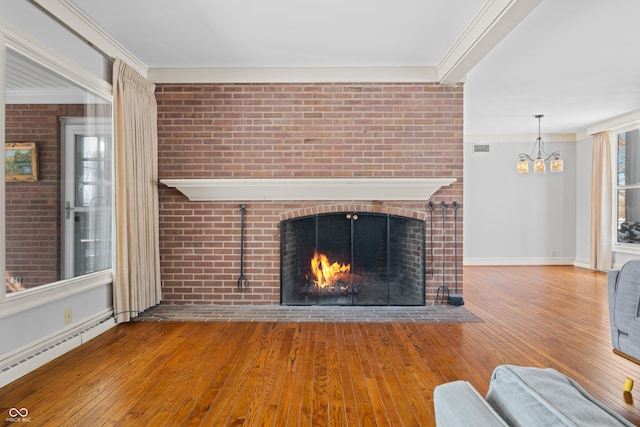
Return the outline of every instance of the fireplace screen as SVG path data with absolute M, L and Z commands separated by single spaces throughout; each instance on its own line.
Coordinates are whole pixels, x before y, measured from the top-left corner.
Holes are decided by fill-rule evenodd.
M 281 303 L 287 305 L 425 305 L 425 222 L 417 219 L 380 214 L 344 212 L 346 213 L 323 214 L 281 221 Z

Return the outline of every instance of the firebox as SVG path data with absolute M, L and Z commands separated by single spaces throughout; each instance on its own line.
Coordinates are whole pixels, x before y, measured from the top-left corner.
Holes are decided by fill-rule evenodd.
M 417 219 L 386 214 L 348 212 L 320 214 L 281 221 L 281 305 L 385 305 L 404 306 L 425 304 L 425 222 Z

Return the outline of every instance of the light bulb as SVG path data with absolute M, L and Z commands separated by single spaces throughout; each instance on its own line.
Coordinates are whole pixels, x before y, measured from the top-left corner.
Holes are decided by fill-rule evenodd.
M 550 162 L 550 170 L 552 173 L 556 173 L 563 172 L 563 160 L 559 158 L 552 158 Z
M 524 160 L 520 160 L 517 164 L 517 169 L 518 173 L 523 174 L 527 174 L 529 171 L 529 166 L 528 161 Z

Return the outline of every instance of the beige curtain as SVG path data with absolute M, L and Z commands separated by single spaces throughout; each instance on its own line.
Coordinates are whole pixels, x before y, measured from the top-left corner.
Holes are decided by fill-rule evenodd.
M 611 270 L 612 260 L 612 184 L 611 161 L 611 132 L 602 132 L 594 135 L 592 184 L 591 201 L 591 236 L 590 257 L 591 267 L 603 271 Z
M 115 143 L 115 170 L 116 252 L 114 286 L 114 307 L 117 322 L 128 321 L 142 311 L 159 303 L 161 298 L 159 251 L 159 218 L 157 184 L 158 180 L 157 153 L 157 106 L 154 92 L 155 86 L 118 58 L 114 64 L 113 76 Z

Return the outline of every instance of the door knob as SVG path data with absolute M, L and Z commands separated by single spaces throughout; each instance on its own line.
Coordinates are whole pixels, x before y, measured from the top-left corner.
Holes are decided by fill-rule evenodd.
M 72 204 L 68 201 L 66 201 L 64 211 L 65 209 L 65 215 L 66 219 L 70 219 L 70 213 L 76 209 L 70 205 Z

